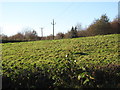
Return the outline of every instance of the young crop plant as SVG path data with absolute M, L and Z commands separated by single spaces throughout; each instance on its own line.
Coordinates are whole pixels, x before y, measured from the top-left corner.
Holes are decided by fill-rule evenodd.
M 119 50 L 118 48 L 120 43 L 118 39 L 119 36 L 120 38 L 120 34 L 112 34 L 110 35 L 102 35 L 87 37 L 83 37 L 71 39 L 52 40 L 34 41 L 29 42 L 9 43 L 2 43 L 2 71 L 3 89 L 6 89 L 13 90 L 13 88 L 17 90 L 20 88 L 34 89 L 47 88 L 57 89 L 62 88 L 79 88 L 77 89 L 88 88 L 119 88 L 120 78 L 120 65 L 119 54 Z

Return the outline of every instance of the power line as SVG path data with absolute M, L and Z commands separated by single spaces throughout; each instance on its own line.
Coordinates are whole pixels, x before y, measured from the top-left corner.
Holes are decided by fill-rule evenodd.
M 69 9 L 73 6 L 73 2 L 69 2 L 71 3 L 63 10 L 59 13 L 57 13 L 59 14 L 55 16 L 55 18 L 59 18 L 59 19 L 63 16 L 64 16 L 65 13 L 68 12 Z

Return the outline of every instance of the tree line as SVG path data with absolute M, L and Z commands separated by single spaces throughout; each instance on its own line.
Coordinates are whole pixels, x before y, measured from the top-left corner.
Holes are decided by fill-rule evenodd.
M 114 20 L 110 22 L 110 21 L 107 15 L 105 14 L 104 14 L 98 19 L 94 20 L 92 24 L 91 25 L 90 24 L 88 28 L 84 29 L 82 29 L 80 24 L 76 25 L 77 26 L 72 26 L 71 30 L 70 30 L 66 33 L 64 33 L 60 32 L 56 34 L 55 39 L 59 39 L 72 38 L 84 37 L 91 36 L 100 35 L 115 34 L 120 34 L 120 29 L 119 31 L 120 25 L 120 18 L 118 17 L 114 19 Z M 44 37 L 42 37 L 38 36 L 37 32 L 34 30 L 28 30 L 23 33 L 20 32 L 14 35 L 8 37 L 7 35 L 1 34 L 0 37 L 2 40 L 10 40 L 27 41 L 42 40 L 51 40 L 53 39 L 53 35 L 52 34 L 48 36 Z

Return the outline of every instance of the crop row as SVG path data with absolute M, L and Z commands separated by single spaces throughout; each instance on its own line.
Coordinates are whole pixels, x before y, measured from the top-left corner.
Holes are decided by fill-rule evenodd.
M 24 87 L 29 88 L 48 87 L 46 88 L 59 87 L 77 88 L 84 87 L 109 87 L 109 85 L 112 87 L 118 87 L 118 86 L 120 82 L 116 77 L 120 78 L 120 72 L 118 69 L 120 68 L 119 51 L 118 46 L 120 43 L 118 39 L 120 36 L 119 34 L 115 34 L 111 35 L 105 35 L 89 37 L 84 37 L 73 39 L 51 40 L 26 42 L 14 43 L 6 43 L 2 44 L 2 62 L 3 76 L 3 80 L 5 84 L 3 84 L 4 87 L 13 88 L 17 88 Z M 113 79 L 112 77 L 111 79 L 111 75 L 115 78 Z M 102 79 L 105 81 L 100 81 L 100 79 Z M 109 71 L 112 70 L 113 72 Z M 112 80 L 113 82 L 110 81 Z

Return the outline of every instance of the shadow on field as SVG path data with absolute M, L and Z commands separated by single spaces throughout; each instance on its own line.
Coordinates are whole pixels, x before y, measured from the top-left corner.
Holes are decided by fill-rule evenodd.
M 81 55 L 89 55 L 86 53 L 80 52 L 76 52 L 72 54 Z

